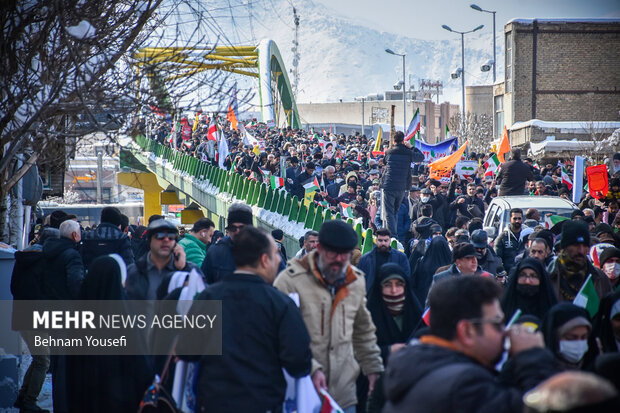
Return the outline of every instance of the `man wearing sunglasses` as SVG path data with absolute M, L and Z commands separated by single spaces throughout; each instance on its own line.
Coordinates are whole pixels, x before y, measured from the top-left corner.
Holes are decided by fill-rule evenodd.
M 161 299 L 166 295 L 169 281 L 174 273 L 178 271 L 189 272 L 193 269 L 199 270 L 194 264 L 186 261 L 186 255 L 182 246 L 177 243 L 178 235 L 178 229 L 169 220 L 159 219 L 151 222 L 148 227 L 146 234 L 146 239 L 149 251 L 142 256 L 127 268 L 127 278 L 125 284 L 128 299 L 141 300 L 145 299 L 150 300 Z
M 356 381 L 361 369 L 362 373 L 368 377 L 370 390 L 372 390 L 379 375 L 384 369 L 375 333 L 376 329 L 366 305 L 366 290 L 364 273 L 350 264 L 351 254 L 357 243 L 357 235 L 351 226 L 340 219 L 324 222 L 319 231 L 319 242 L 317 248 L 299 259 L 290 260 L 285 270 L 280 273 L 273 286 L 286 294 L 299 293 L 301 313 L 311 338 L 312 362 L 312 379 L 316 389 L 325 388 L 346 413 L 355 412 L 357 400 L 356 391 Z
M 252 210 L 248 205 L 240 203 L 234 203 L 228 208 L 228 213 L 226 231 L 226 236 L 216 243 L 208 248 L 206 255 L 201 267 L 208 284 L 212 284 L 219 281 L 224 277 L 233 273 L 236 269 L 232 252 L 232 245 L 240 229 L 246 226 L 253 226 L 253 221 Z
M 464 276 L 449 278 L 438 283 L 430 294 L 430 332 L 391 356 L 384 376 L 385 394 L 388 401 L 383 411 L 388 413 L 417 411 L 438 413 L 459 411 L 468 412 L 523 412 L 522 395 L 527 391 L 558 371 L 552 356 L 545 348 L 541 333 L 532 331 L 526 326 L 517 324 L 505 331 L 504 316 L 499 301 L 502 290 L 496 281 L 487 277 Z M 509 358 L 504 365 L 499 380 L 494 368 L 501 358 L 504 348 L 504 341 L 508 337 L 510 341 Z

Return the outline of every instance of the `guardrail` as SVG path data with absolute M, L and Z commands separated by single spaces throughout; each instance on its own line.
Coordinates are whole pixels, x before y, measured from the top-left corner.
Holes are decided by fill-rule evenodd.
M 282 229 L 286 238 L 285 246 L 290 256 L 299 249 L 298 238 L 311 229 L 318 231 L 324 222 L 333 219 L 341 219 L 340 212 L 333 215 L 331 210 L 312 203 L 308 206 L 282 188 L 277 191 L 264 183 L 260 183 L 235 172 L 230 172 L 188 155 L 171 149 L 141 135 L 136 135 L 134 141 L 141 151 L 149 153 L 145 156 L 134 152 L 139 161 L 152 171 L 188 195 L 208 211 L 215 222 L 219 221 L 222 229 L 228 206 L 234 202 L 242 202 L 252 207 L 255 218 L 262 227 L 273 229 Z M 361 223 L 355 223 L 350 218 L 346 221 L 353 226 L 358 236 L 358 242 L 362 253 L 369 252 L 373 247 L 372 229 L 363 229 Z M 397 248 L 398 242 L 393 238 L 392 247 Z

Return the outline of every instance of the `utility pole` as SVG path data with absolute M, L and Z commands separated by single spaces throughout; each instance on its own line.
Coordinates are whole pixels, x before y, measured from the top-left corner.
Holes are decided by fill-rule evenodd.
M 298 34 L 300 22 L 299 16 L 297 15 L 296 8 L 293 8 L 294 25 L 295 25 L 294 31 L 294 35 L 293 46 L 291 50 L 293 53 L 293 63 L 292 61 L 293 69 L 292 68 L 293 76 L 293 83 L 292 87 L 295 100 L 296 100 L 298 96 L 299 76 L 299 72 L 298 68 L 300 57 L 299 49 Z
M 393 139 L 395 132 L 394 118 L 395 114 L 395 105 L 391 105 L 390 114 L 390 135 L 388 144 L 388 148 L 392 146 L 393 142 Z
M 103 167 L 102 163 L 103 149 L 101 146 L 96 146 L 97 166 L 97 203 L 99 204 L 103 203 L 102 197 L 103 175 Z

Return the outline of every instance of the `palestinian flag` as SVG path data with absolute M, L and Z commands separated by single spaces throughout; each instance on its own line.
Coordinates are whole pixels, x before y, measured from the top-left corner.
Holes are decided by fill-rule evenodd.
M 592 280 L 592 276 L 593 275 L 589 274 L 586 280 L 577 294 L 574 300 L 573 299 L 573 304 L 582 308 L 586 309 L 592 318 L 597 314 L 600 304 L 600 300 L 596 291 L 594 284 Z
M 561 175 L 562 183 L 567 185 L 568 189 L 571 190 L 572 190 L 572 188 L 573 184 L 571 179 L 570 176 L 566 170 L 564 165 L 562 165 L 561 170 Z
M 272 175 L 270 178 L 271 187 L 274 189 L 276 189 L 280 188 L 284 186 L 284 179 L 280 177 Z
M 420 132 L 420 119 L 419 108 L 418 108 L 415 113 L 406 131 L 405 136 L 405 141 L 410 141 L 413 137 L 415 142 L 415 135 Z
M 322 388 L 319 391 L 322 398 L 322 402 L 321 407 L 319 413 L 344 413 L 344 411 L 337 403 L 333 398 L 326 390 Z
M 316 201 L 316 200 L 314 201 L 316 205 L 321 206 L 325 208 L 327 208 L 331 205 L 326 201 Z
M 353 209 L 353 205 L 344 203 L 341 202 L 340 205 L 342 209 L 342 213 L 344 218 L 346 219 L 350 218 L 354 218 Z
M 562 221 L 568 220 L 570 218 L 556 215 L 552 215 L 550 216 L 546 216 L 545 219 L 545 228 L 548 229 L 552 228 L 553 226 Z
M 320 189 L 319 183 L 316 177 L 315 176 L 313 181 L 310 181 L 303 185 L 306 194 L 310 192 L 315 192 L 315 191 Z

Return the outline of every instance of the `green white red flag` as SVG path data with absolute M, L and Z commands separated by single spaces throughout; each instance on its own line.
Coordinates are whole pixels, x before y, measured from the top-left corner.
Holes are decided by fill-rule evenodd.
M 280 177 L 272 175 L 270 178 L 271 187 L 274 189 L 276 189 L 280 188 L 284 186 L 284 179 Z
M 545 219 L 545 228 L 548 229 L 552 228 L 553 226 L 562 221 L 567 220 L 570 218 L 556 215 L 552 215 L 550 216 L 546 216 Z
M 562 183 L 567 185 L 567 186 L 569 190 L 572 190 L 573 184 L 571 179 L 570 176 L 566 170 L 564 165 L 562 165 L 561 170 L 561 175 Z
M 600 304 L 600 300 L 596 291 L 594 284 L 592 280 L 592 276 L 590 273 L 573 301 L 573 304 L 580 307 L 586 309 L 592 318 L 596 315 L 599 309 Z

